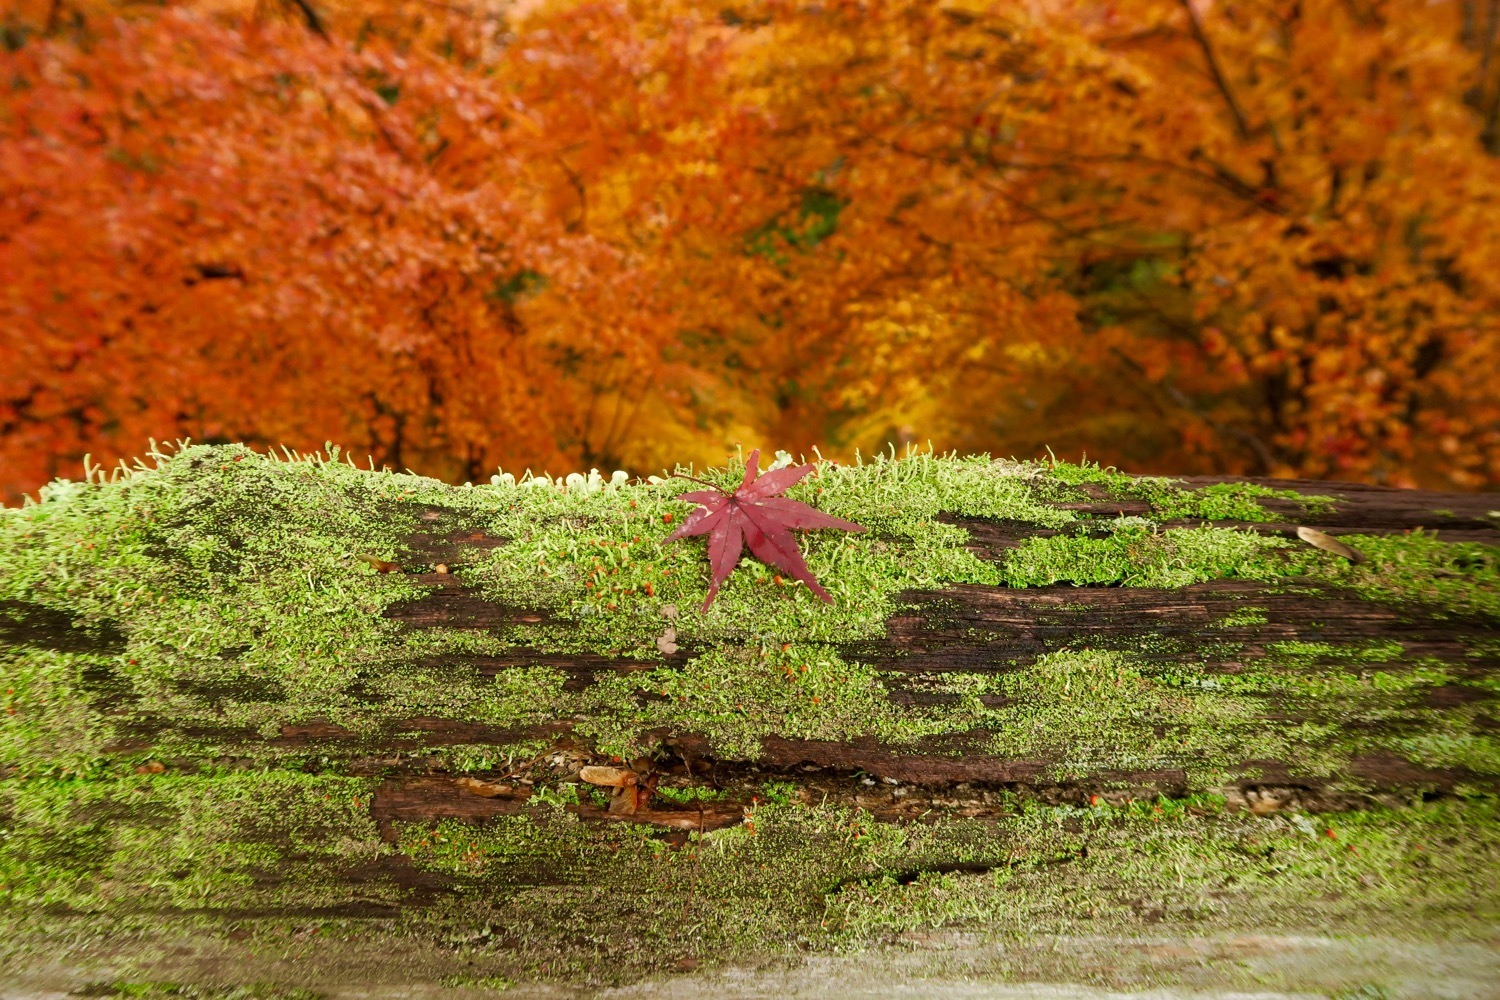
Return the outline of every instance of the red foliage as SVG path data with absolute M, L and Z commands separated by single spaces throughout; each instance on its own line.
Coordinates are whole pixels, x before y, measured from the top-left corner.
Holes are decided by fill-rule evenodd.
M 712 580 L 702 609 L 706 612 L 719 588 L 738 563 L 745 544 L 757 558 L 803 581 L 820 599 L 832 604 L 832 597 L 816 581 L 801 555 L 791 531 L 827 528 L 856 531 L 866 530 L 860 525 L 823 513 L 805 504 L 779 495 L 817 468 L 813 464 L 790 466 L 760 475 L 758 468 L 759 451 L 754 449 L 747 459 L 741 484 L 731 495 L 716 488 L 680 494 L 678 500 L 701 504 L 665 541 L 709 533 L 708 551 Z

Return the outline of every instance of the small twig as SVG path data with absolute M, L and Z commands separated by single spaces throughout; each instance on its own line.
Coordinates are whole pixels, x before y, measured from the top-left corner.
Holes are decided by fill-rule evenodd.
M 315 10 L 307 0 L 285 0 L 289 5 L 296 8 L 302 14 L 308 29 L 320 37 L 327 38 L 327 32 Z
M 511 778 L 518 777 L 524 772 L 528 770 L 548 754 L 555 751 L 557 748 L 555 745 L 540 752 L 529 761 L 517 769 L 514 769 L 501 776 L 498 780 L 503 781 Z
M 1180 0 L 1181 5 L 1187 13 L 1193 35 L 1204 55 L 1211 75 L 1235 121 L 1239 135 L 1243 139 L 1250 138 L 1250 129 L 1247 119 L 1226 78 L 1191 0 Z

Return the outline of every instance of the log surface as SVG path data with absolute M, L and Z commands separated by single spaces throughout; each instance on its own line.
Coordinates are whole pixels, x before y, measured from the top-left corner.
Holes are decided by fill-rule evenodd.
M 555 503 L 316 463 L 278 463 L 231 446 L 189 450 L 128 481 L 87 486 L 0 520 L 0 657 L 6 689 L 0 748 L 0 889 L 18 943 L 49 948 L 72 922 L 99 929 L 147 918 L 169 942 L 208 932 L 217 949 L 252 924 L 254 942 L 302 922 L 353 921 L 412 951 L 407 973 L 482 988 L 483 974 L 451 971 L 452 942 L 477 942 L 500 978 L 603 984 L 811 947 L 996 917 L 1010 879 L 1048 903 L 1074 878 L 1117 934 L 1165 920 L 1239 926 L 1208 899 L 1233 895 L 1247 920 L 1318 920 L 1360 934 L 1369 912 L 1467 934 L 1479 924 L 1431 916 L 1492 909 L 1493 799 L 1500 787 L 1499 497 L 1298 481 L 1190 479 L 1172 485 L 997 467 L 995 497 L 971 494 L 911 526 L 877 477 L 911 471 L 822 469 L 826 503 L 865 513 L 872 531 L 856 540 L 800 535 L 815 570 L 841 596 L 832 610 L 743 563 L 712 614 L 698 612 L 706 578 L 700 543 L 656 544 L 686 510 L 665 487 Z M 1301 857 L 1344 824 L 1379 830 L 1416 872 L 1433 802 L 1460 812 L 1443 888 L 1379 900 L 1368 872 L 1304 913 L 1258 882 L 1270 869 L 1315 881 L 1310 859 L 1279 867 L 1259 844 Z M 1194 875 L 1195 903 L 1126 859 L 1152 837 L 1186 830 L 1224 856 Z M 651 950 L 598 929 L 634 906 L 649 910 Z M 1345 539 L 1369 556 L 1359 567 L 1296 539 L 1304 524 Z M 882 573 L 935 574 L 928 586 L 848 582 L 864 557 Z M 734 900 L 769 899 L 766 924 L 746 923 Z M 351 968 L 348 946 L 315 949 L 324 970 Z M 1224 487 L 1253 488 L 1215 508 Z M 605 767 L 619 783 L 589 784 Z

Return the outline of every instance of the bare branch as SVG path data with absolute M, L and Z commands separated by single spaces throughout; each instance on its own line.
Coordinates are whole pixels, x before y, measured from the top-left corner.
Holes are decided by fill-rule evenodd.
M 327 32 L 319 16 L 308 0 L 283 0 L 289 5 L 301 13 L 308 29 L 320 37 L 327 38 Z
M 1187 13 L 1193 35 L 1204 55 L 1210 72 L 1235 121 L 1238 133 L 1242 139 L 1248 139 L 1251 133 L 1247 119 L 1243 110 L 1234 94 L 1222 69 L 1191 0 L 1178 0 Z

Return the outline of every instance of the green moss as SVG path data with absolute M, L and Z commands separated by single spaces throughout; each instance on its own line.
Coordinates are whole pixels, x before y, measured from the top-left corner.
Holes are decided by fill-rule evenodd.
M 0 761 L 27 775 L 108 775 L 135 762 L 120 759 L 120 747 L 146 747 L 163 759 L 279 761 L 264 741 L 288 727 L 321 720 L 341 725 L 353 736 L 318 752 L 326 768 L 404 730 L 411 718 L 437 716 L 500 729 L 573 719 L 578 733 L 615 752 L 637 751 L 640 733 L 661 728 L 707 735 L 721 755 L 752 757 L 766 733 L 820 740 L 874 736 L 896 746 L 915 746 L 923 737 L 968 732 L 1017 754 L 1058 752 L 1038 737 L 1043 718 L 998 713 L 983 702 L 1026 689 L 1035 703 L 1050 698 L 1051 670 L 1073 660 L 1045 658 L 1001 683 L 986 673 L 948 676 L 939 686 L 958 700 L 918 707 L 891 704 L 888 679 L 832 645 L 882 636 L 898 593 L 966 583 L 1033 587 L 1062 582 L 1169 587 L 1228 577 L 1348 588 L 1383 600 L 1430 602 L 1442 612 L 1494 613 L 1500 601 L 1494 550 L 1414 535 L 1354 541 L 1372 557 L 1364 567 L 1286 540 L 1223 528 L 1156 530 L 1140 517 L 1086 523 L 1050 502 L 1082 482 L 1150 495 L 1159 511 L 1264 493 L 1187 490 L 1090 468 L 909 455 L 842 468 L 825 463 L 791 495 L 868 526 L 867 533 L 813 532 L 800 536 L 810 566 L 836 597 L 831 607 L 747 557 L 706 614 L 699 609 L 708 577 L 700 539 L 662 544 L 689 507 L 674 498 L 687 481 L 561 489 L 554 484 L 456 489 L 419 477 L 360 471 L 333 460 L 281 460 L 230 446 L 188 448 L 113 483 L 54 483 L 40 503 L 0 513 L 0 598 L 73 620 L 65 639 L 0 646 L 7 716 L 0 728 Z M 399 574 L 377 574 L 355 555 L 402 559 L 409 537 L 425 524 L 432 530 L 482 530 L 512 541 L 454 568 L 458 580 L 498 603 L 544 610 L 557 620 L 493 628 L 406 630 L 380 613 L 427 590 Z M 591 652 L 651 662 L 669 624 L 679 645 L 701 651 L 684 666 L 601 676 L 589 691 L 568 691 L 564 673 L 540 662 L 481 674 L 472 658 L 517 651 Z M 1289 697 L 1252 670 L 1234 686 L 1205 675 L 1179 680 L 1178 689 L 1206 692 L 1181 723 L 1192 733 L 1175 753 L 1202 752 L 1215 769 L 1233 764 L 1215 729 L 1230 733 L 1223 712 L 1252 713 L 1264 706 L 1230 698 L 1252 692 Z M 934 519 L 944 511 L 1080 532 L 1026 540 L 996 565 L 966 551 L 963 530 Z M 1085 731 L 1129 730 L 1127 684 L 1087 719 Z M 1121 741 L 1117 761 L 1172 758 L 1171 740 Z M 432 757 L 458 770 L 489 770 L 490 750 L 447 748 Z M 1148 671 L 1152 657 L 1173 653 L 1142 640 L 1128 669 Z M 1290 747 L 1323 731 L 1295 727 L 1270 745 Z M 1073 768 L 1095 758 L 1082 746 L 1065 757 Z M 12 631 L 27 629 L 25 615 L 6 604 Z M 733 470 L 708 470 L 705 475 L 732 486 Z M 1251 610 L 1220 624 L 1250 624 Z
M 443 977 L 440 981 L 440 985 L 450 988 L 462 988 L 501 991 L 508 990 L 516 984 L 513 980 L 500 976 L 451 975 Z
M 1198 690 L 1190 696 L 1144 674 L 1132 657 L 1113 651 L 1068 651 L 1041 656 L 1031 668 L 998 676 L 994 685 L 1007 697 L 1007 705 L 994 711 L 987 727 L 995 733 L 986 749 L 1004 757 L 1053 761 L 1050 774 L 1058 780 L 1070 780 L 1101 772 L 1155 770 L 1185 758 L 1200 762 L 1200 767 L 1224 769 L 1245 745 L 1245 734 L 1238 728 L 1257 720 L 1255 703 Z
M 747 824 L 674 843 L 648 829 L 622 824 L 591 825 L 542 803 L 483 824 L 399 825 L 397 849 L 406 860 L 451 882 L 457 891 L 392 922 L 296 918 L 235 924 L 267 950 L 355 938 L 413 951 L 437 942 L 468 985 L 547 980 L 601 985 L 628 982 L 691 958 L 708 968 L 746 958 L 863 947 L 903 932 L 962 927 L 981 941 L 1129 931 L 1149 912 L 1158 932 L 1345 930 L 1479 936 L 1500 914 L 1500 832 L 1494 799 L 1480 798 L 1315 816 L 1231 814 L 1217 797 L 1140 800 L 1091 807 L 1049 806 L 997 793 L 998 819 L 933 816 L 924 824 L 891 823 L 845 806 L 800 803 L 769 788 Z M 342 877 L 383 848 L 366 821 L 345 809 L 348 786 L 300 775 L 144 777 L 132 794 L 81 794 L 80 783 L 30 782 L 25 803 L 9 802 L 0 857 L 17 867 L 44 868 L 52 886 L 36 891 L 36 879 L 8 890 L 20 905 L 0 912 L 46 923 L 43 901 L 93 914 L 139 915 L 160 931 L 193 926 L 190 912 L 361 903 L 399 898 L 400 890 Z M 114 982 L 115 996 L 289 997 L 289 986 L 233 989 L 140 976 Z M 222 846 L 182 853 L 176 818 L 196 800 L 196 832 L 224 839 Z M 326 863 L 318 892 L 287 874 L 320 858 Z M 205 869 L 220 869 L 221 886 L 205 897 Z M 292 821 L 267 822 L 280 809 Z
M 1252 483 L 1220 483 L 1194 489 L 1179 486 L 1170 478 L 1129 476 L 1111 467 L 1105 468 L 1085 462 L 1077 465 L 1054 461 L 1046 467 L 1050 477 L 1058 482 L 1074 486 L 1088 484 L 1102 486 L 1112 496 L 1122 499 L 1143 500 L 1151 504 L 1153 515 L 1160 520 L 1184 519 L 1227 520 L 1258 522 L 1281 520 L 1280 516 L 1268 512 L 1258 501 L 1266 498 L 1296 502 L 1304 515 L 1317 515 L 1332 510 L 1336 503 L 1333 497 L 1301 494 L 1293 490 L 1283 490 Z
M 690 804 L 702 801 L 715 801 L 724 798 L 724 791 L 703 786 L 675 787 L 663 786 L 656 789 L 656 795 L 665 801 L 677 804 Z
M 815 647 L 804 646 L 785 651 L 718 650 L 693 659 L 683 669 L 665 669 L 604 679 L 593 690 L 599 700 L 595 715 L 580 725 L 580 732 L 595 739 L 602 752 L 623 755 L 640 750 L 631 737 L 640 730 L 664 725 L 701 733 L 710 737 L 716 755 L 747 759 L 759 754 L 759 736 L 773 732 L 793 738 L 842 739 L 865 734 L 895 715 L 884 688 L 871 668 L 848 663 Z M 634 691 L 644 689 L 647 700 L 638 704 Z
M 549 787 L 545 786 L 535 788 L 529 800 L 537 804 L 549 806 L 558 811 L 569 805 L 576 805 L 581 802 L 578 784 L 574 782 L 568 782 Z
M 502 744 L 488 743 L 464 743 L 422 747 L 414 750 L 411 755 L 427 760 L 432 767 L 451 773 L 510 772 L 540 758 L 553 746 L 554 740 L 537 738 Z
M 1264 624 L 1269 621 L 1265 608 L 1247 607 L 1238 610 L 1214 622 L 1215 627 L 1224 628 L 1240 627 Z
M 1436 721 L 1440 724 L 1420 734 L 1392 739 L 1390 748 L 1404 757 L 1435 767 L 1463 768 L 1477 774 L 1488 774 L 1500 769 L 1500 740 L 1488 733 L 1475 732 L 1473 712 L 1447 716 Z
M 1269 512 L 1257 501 L 1265 499 L 1296 501 L 1304 515 L 1314 515 L 1330 510 L 1335 502 L 1331 497 L 1303 495 L 1292 490 L 1280 490 L 1250 483 L 1223 483 L 1175 492 L 1153 488 L 1138 489 L 1138 495 L 1152 503 L 1154 514 L 1163 519 L 1231 520 L 1255 522 L 1281 520 L 1281 516 Z
M 326 994 L 300 988 L 287 988 L 268 983 L 259 983 L 246 986 L 217 986 L 188 983 L 118 980 L 113 982 L 90 984 L 82 995 L 93 997 L 140 998 L 147 1000 L 166 1000 L 171 997 L 186 1000 L 316 1000 Z
M 707 736 L 716 756 L 754 758 L 762 734 L 833 741 L 874 735 L 890 747 L 913 746 L 929 735 L 949 738 L 949 753 L 981 751 L 1010 759 L 1048 761 L 1050 778 L 1062 781 L 1183 767 L 1191 787 L 1213 787 L 1259 774 L 1251 759 L 1278 759 L 1305 776 L 1334 774 L 1360 755 L 1387 750 L 1429 767 L 1456 766 L 1462 749 L 1463 764 L 1479 773 L 1500 773 L 1492 743 L 1476 733 L 1476 707 L 1427 708 L 1426 693 L 1455 679 L 1436 662 L 1396 663 L 1403 653 L 1397 644 L 1379 642 L 1348 646 L 1299 642 L 1274 643 L 1266 656 L 1233 673 L 1181 661 L 1177 641 L 1164 644 L 1158 659 L 1144 640 L 1133 651 L 1074 649 L 1045 654 L 1028 664 L 992 672 L 902 676 L 905 689 L 957 696 L 918 709 L 892 704 L 879 674 L 814 649 L 773 650 L 740 658 L 720 652 L 691 660 L 684 668 L 633 674 L 608 680 L 593 688 L 598 700 L 577 728 L 605 753 L 632 756 L 647 749 L 637 738 L 642 732 L 663 729 Z M 1411 725 L 1421 725 L 1431 738 L 1409 738 Z M 951 742 L 968 733 L 968 743 Z
M 1345 645 L 1336 645 L 1328 643 L 1299 641 L 1278 641 L 1267 645 L 1270 662 L 1280 666 L 1296 668 L 1304 668 L 1334 660 L 1354 660 L 1366 662 L 1388 662 L 1400 659 L 1404 651 L 1401 644 L 1387 640 Z
M 867 527 L 867 533 L 811 532 L 798 536 L 809 568 L 835 599 L 830 607 L 796 582 L 777 584 L 774 571 L 746 555 L 706 613 L 699 610 L 708 588 L 703 539 L 689 539 L 663 546 L 662 541 L 693 507 L 674 499 L 678 493 L 700 488 L 688 480 L 625 488 L 616 493 L 569 494 L 546 488 L 508 487 L 513 507 L 493 520 L 494 531 L 516 538 L 470 577 L 495 599 L 528 601 L 563 612 L 576 623 L 547 635 L 550 643 L 574 643 L 573 648 L 606 648 L 619 655 L 654 655 L 653 639 L 664 626 L 658 610 L 671 603 L 679 636 L 707 642 L 766 638 L 781 641 L 878 636 L 898 591 L 957 583 L 996 583 L 995 570 L 963 549 L 964 531 L 933 519 L 942 511 L 1019 520 L 1047 527 L 1069 524 L 1076 516 L 1037 499 L 1030 485 L 1038 472 L 1011 473 L 984 459 L 938 461 L 928 455 L 851 467 L 823 466 L 818 477 L 795 485 L 787 495 Z M 731 489 L 731 474 L 710 472 Z
M 1368 557 L 1361 565 L 1298 542 L 1231 529 L 1210 527 L 1156 531 L 1129 518 L 1106 523 L 1107 535 L 1061 535 L 1026 539 L 1006 556 L 999 573 L 1006 585 L 1026 587 L 1059 583 L 1178 587 L 1214 579 L 1239 578 L 1271 582 L 1296 581 L 1352 591 L 1371 600 L 1420 605 L 1432 616 L 1477 615 L 1500 621 L 1500 555 L 1494 547 L 1476 543 L 1446 543 L 1417 529 L 1408 534 L 1379 536 L 1348 535 L 1341 538 Z
M 785 805 L 798 800 L 798 791 L 797 786 L 790 782 L 780 781 L 773 781 L 762 784 L 760 791 L 762 796 L 771 804 Z
M 662 544 L 690 507 L 675 498 L 687 480 L 599 488 L 501 485 L 468 489 L 321 460 L 276 459 L 236 446 L 195 447 L 109 483 L 54 483 L 39 503 L 0 512 L 0 895 L 19 912 L 51 905 L 114 915 L 143 907 L 205 911 L 396 902 L 403 892 L 391 879 L 362 879 L 354 901 L 346 874 L 389 857 L 368 814 L 368 795 L 392 742 L 449 772 L 509 773 L 551 746 L 525 727 L 561 723 L 602 751 L 634 752 L 652 729 L 705 735 L 719 756 L 753 758 L 765 736 L 877 742 L 933 754 L 927 739 L 1051 765 L 1050 778 L 1111 782 L 1110 772 L 1183 769 L 1194 788 L 1258 774 L 1250 760 L 1278 759 L 1300 775 L 1329 775 L 1357 756 L 1387 751 L 1419 765 L 1500 773 L 1486 702 L 1431 707 L 1438 686 L 1494 687 L 1457 666 L 1415 659 L 1393 644 L 1273 643 L 1254 655 L 1217 643 L 1136 635 L 1131 649 L 1104 649 L 1081 627 L 1021 663 L 971 656 L 962 670 L 930 675 L 882 673 L 850 650 L 883 637 L 907 590 L 1076 583 L 1176 587 L 1225 577 L 1339 591 L 1482 623 L 1500 615 L 1495 549 L 1414 535 L 1348 539 L 1370 558 L 1359 566 L 1299 543 L 1226 528 L 1156 530 L 1147 519 L 1090 520 L 1053 505 L 1087 481 L 1150 499 L 1154 516 L 1253 519 L 1254 489 L 1190 491 L 1088 470 L 919 455 L 820 470 L 790 494 L 870 530 L 799 535 L 811 569 L 836 598 L 832 606 L 747 559 L 704 613 L 708 572 L 701 538 Z M 1076 929 L 1083 902 L 1058 896 L 1048 866 L 1069 865 L 1091 910 L 1124 921 L 1130 898 L 1158 897 L 1165 913 L 1229 923 L 1204 879 L 1258 829 L 1239 818 L 1023 810 L 1001 827 L 945 819 L 928 829 L 879 823 L 860 813 L 802 806 L 794 785 L 770 782 L 750 828 L 714 834 L 685 853 L 630 825 L 598 830 L 571 819 L 577 785 L 540 786 L 525 815 L 486 827 L 403 832 L 406 855 L 476 888 L 430 916 L 433 935 L 484 919 L 526 944 L 500 978 L 595 975 L 576 954 L 623 954 L 620 976 L 660 967 L 652 953 L 734 955 L 769 939 L 788 949 L 837 946 L 906 928 L 945 924 Z M 412 540 L 422 532 L 506 536 L 508 544 L 454 561 L 456 580 L 512 612 L 491 629 L 410 629 L 388 614 L 431 590 L 403 574 L 376 574 L 361 553 L 420 569 L 435 560 Z M 1490 805 L 1371 820 L 1374 844 L 1469 817 L 1451 879 L 1407 898 L 1355 895 L 1407 916 L 1446 905 L 1470 862 L 1493 861 Z M 1264 917 L 1274 896 L 1308 918 L 1354 910 L 1308 908 L 1293 892 L 1331 874 L 1323 843 L 1277 827 L 1288 893 L 1257 881 L 1246 905 Z M 1060 531 L 983 562 L 944 512 Z M 599 653 L 645 669 L 598 672 L 581 691 L 545 655 Z M 484 727 L 498 736 L 443 746 L 412 721 L 426 717 Z M 336 722 L 349 736 L 276 744 L 286 726 Z M 641 940 L 626 948 L 611 937 L 633 906 L 643 909 Z M 1272 624 L 1266 610 L 1246 606 L 1218 620 L 1226 628 Z M 1202 899 L 1158 879 L 1150 865 L 1176 865 Z M 668 666 L 657 646 L 669 626 L 689 656 Z M 894 704 L 895 686 L 937 697 Z M 560 961 L 569 934 L 590 945 Z
M 1341 540 L 1359 550 L 1368 561 L 1358 565 L 1308 546 L 1296 546 L 1285 553 L 1286 563 L 1276 569 L 1284 576 L 1302 576 L 1327 585 L 1349 589 L 1370 599 L 1406 605 L 1419 604 L 1425 613 L 1438 617 L 1479 616 L 1500 623 L 1500 549 L 1479 543 L 1448 543 L 1418 529 L 1406 534 L 1378 536 L 1344 535 Z
M 1284 540 L 1226 528 L 1173 529 L 1157 532 L 1127 522 L 1103 537 L 1061 535 L 1027 539 L 1008 554 L 1001 568 L 1001 579 L 1011 587 L 1034 587 L 1058 583 L 1089 584 L 1119 584 L 1142 587 L 1180 587 L 1209 580 L 1235 577 L 1260 578 L 1276 575 L 1267 559 L 1271 552 L 1291 545 Z
M 1427 708 L 1425 694 L 1454 680 L 1441 665 L 1421 663 L 1374 671 L 1368 665 L 1390 661 L 1396 652 L 1387 644 L 1319 649 L 1310 644 L 1288 644 L 1235 673 L 1115 651 L 1079 650 L 1043 655 L 1032 666 L 998 675 L 987 682 L 989 693 L 1005 695 L 1003 707 L 984 710 L 976 724 L 992 734 L 987 751 L 1005 757 L 1051 761 L 1050 774 L 1058 780 L 1096 780 L 1108 773 L 1184 768 L 1190 787 L 1214 787 L 1257 775 L 1252 759 L 1280 760 L 1304 776 L 1325 775 L 1344 769 L 1354 757 L 1384 750 L 1429 767 L 1468 766 L 1478 773 L 1495 773 L 1500 767 L 1492 742 L 1476 733 L 1475 707 Z M 1418 724 L 1426 735 L 1415 739 L 1408 734 Z
M 790 739 L 841 740 L 873 735 L 892 745 L 911 745 L 925 736 L 958 734 L 993 721 L 994 715 L 980 701 L 995 685 L 990 677 L 955 674 L 944 679 L 943 692 L 964 695 L 950 704 L 914 709 L 892 704 L 884 679 L 868 665 L 847 661 L 818 644 L 785 644 L 781 647 L 720 650 L 692 659 L 684 666 L 606 678 L 590 689 L 596 700 L 576 731 L 592 738 L 603 753 L 634 756 L 645 748 L 634 738 L 643 731 L 662 728 L 707 736 L 717 756 L 745 759 L 759 755 L 761 736 L 773 733 Z
M 1057 879 L 1046 869 L 1047 853 L 1036 851 L 1024 862 L 987 875 L 934 875 L 902 885 L 886 880 L 849 892 L 840 915 L 846 927 L 861 934 L 952 922 L 1048 920 L 1086 926 L 1128 921 L 1141 910 L 1143 888 L 1156 913 L 1194 922 L 1236 921 L 1248 915 L 1240 908 L 1255 886 L 1278 882 L 1278 893 L 1299 884 L 1320 895 L 1354 891 L 1374 916 L 1388 900 L 1461 895 L 1462 874 L 1452 871 L 1446 880 L 1419 861 L 1435 833 L 1457 818 L 1452 814 L 1437 821 L 1437 827 L 1392 827 L 1387 817 L 1368 813 L 1347 814 L 1311 823 L 1312 836 L 1284 820 L 1255 833 L 1213 828 L 1141 809 L 1131 818 L 1078 817 L 1079 832 L 1073 838 L 1057 837 L 1052 849 L 1060 855 L 1088 844 L 1088 859 L 1071 863 L 1067 898 L 1058 898 Z M 1496 903 L 1492 887 L 1476 892 L 1473 899 L 1488 916 L 1473 915 L 1479 920 L 1493 919 Z M 1232 881 L 1240 892 L 1223 894 L 1208 889 Z M 1312 909 L 1307 902 L 1284 897 L 1287 907 Z M 1117 835 L 1132 830 L 1140 840 L 1129 844 Z M 1419 869 L 1416 891 L 1404 872 Z M 1263 863 L 1246 866 L 1243 859 L 1259 855 Z M 1041 912 L 1049 906 L 1063 910 L 1048 917 Z
M 1148 910 L 1163 928 L 1182 924 L 1201 934 L 1217 928 L 1355 927 L 1372 934 L 1380 928 L 1424 926 L 1428 932 L 1476 933 L 1500 915 L 1495 883 L 1500 853 L 1493 801 L 1451 802 L 1400 810 L 1260 818 L 1223 812 L 1222 800 L 1199 798 L 1080 808 L 1013 803 L 1008 815 L 996 821 L 945 819 L 910 826 L 881 822 L 865 812 L 829 806 L 763 804 L 753 810 L 752 824 L 694 837 L 681 849 L 630 827 L 588 827 L 566 815 L 505 817 L 479 828 L 450 824 L 402 830 L 401 849 L 419 865 L 464 881 L 469 902 L 452 905 L 452 921 L 485 923 L 517 975 L 580 978 L 599 983 L 621 982 L 690 956 L 715 965 L 746 955 L 858 946 L 899 932 L 961 926 L 984 941 L 1044 933 L 1096 935 L 1135 925 Z
M 344 872 L 385 853 L 368 810 L 372 786 L 368 780 L 277 772 L 175 774 L 169 772 L 109 780 L 11 780 L 0 783 L 0 903 L 15 906 L 61 905 L 81 912 L 144 907 L 232 910 L 256 906 L 319 906 L 345 898 Z

